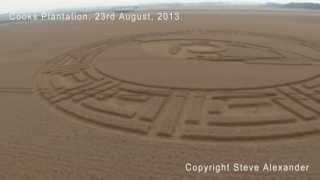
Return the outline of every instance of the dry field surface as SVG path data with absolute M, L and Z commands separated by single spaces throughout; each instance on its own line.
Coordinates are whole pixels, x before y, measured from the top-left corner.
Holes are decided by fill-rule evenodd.
M 242 179 L 246 180 L 275 179 L 316 180 L 320 178 L 319 138 L 320 128 L 320 13 L 267 11 L 215 10 L 210 12 L 184 11 L 182 23 L 140 23 L 136 24 L 112 23 L 52 23 L 6 24 L 0 25 L 0 95 L 1 119 L 0 130 L 0 180 L 72 179 L 99 180 L 171 180 Z M 271 163 L 279 164 L 298 163 L 311 165 L 310 171 L 306 173 L 231 173 L 196 175 L 185 171 L 186 162 L 201 163 L 236 163 L 256 164 Z

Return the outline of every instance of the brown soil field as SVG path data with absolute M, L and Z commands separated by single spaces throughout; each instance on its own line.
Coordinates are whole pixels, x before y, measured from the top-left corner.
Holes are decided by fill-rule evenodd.
M 184 21 L 177 23 L 72 23 L 40 22 L 8 24 L 0 24 L 0 105 L 1 109 L 0 140 L 0 180 L 69 180 L 73 179 L 86 180 L 256 180 L 264 179 L 284 180 L 318 180 L 320 176 L 320 32 L 320 13 L 298 11 L 216 10 L 210 11 L 185 10 L 181 12 Z M 187 171 L 187 166 L 191 165 L 230 164 L 230 171 L 200 173 Z M 279 165 L 306 165 L 309 169 L 305 172 L 263 171 L 264 163 Z M 247 165 L 240 173 L 234 167 L 236 163 Z M 260 171 L 250 172 L 252 165 L 259 165 Z

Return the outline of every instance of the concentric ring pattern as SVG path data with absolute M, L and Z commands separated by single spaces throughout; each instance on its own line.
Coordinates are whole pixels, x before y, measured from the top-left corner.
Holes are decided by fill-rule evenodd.
M 68 52 L 54 58 L 42 67 L 36 76 L 36 90 L 46 101 L 60 113 L 70 118 L 103 127 L 110 131 L 119 131 L 127 135 L 136 134 L 147 137 L 168 139 L 173 140 L 214 141 L 259 141 L 294 138 L 319 134 L 320 108 L 320 54 L 319 47 L 315 44 L 294 37 L 247 32 L 229 31 L 191 30 L 175 32 L 142 34 L 103 41 Z

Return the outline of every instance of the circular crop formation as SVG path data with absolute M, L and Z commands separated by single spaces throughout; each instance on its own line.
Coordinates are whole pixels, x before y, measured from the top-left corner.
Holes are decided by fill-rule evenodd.
M 70 118 L 124 133 L 175 140 L 216 141 L 240 141 L 271 140 L 302 137 L 319 133 L 320 105 L 320 51 L 317 45 L 294 37 L 245 32 L 229 31 L 192 30 L 175 32 L 142 34 L 103 41 L 65 53 L 54 58 L 41 68 L 36 77 L 36 89 L 43 98 L 59 112 Z

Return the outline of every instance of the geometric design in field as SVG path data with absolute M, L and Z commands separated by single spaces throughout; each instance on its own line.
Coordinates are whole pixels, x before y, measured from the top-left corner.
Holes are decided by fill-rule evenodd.
M 103 41 L 78 49 L 66 53 L 54 58 L 41 68 L 36 77 L 36 89 L 43 98 L 58 111 L 70 118 L 130 134 L 135 133 L 143 136 L 163 138 L 176 140 L 241 141 L 257 141 L 283 139 L 300 137 L 319 133 L 320 113 L 320 51 L 317 45 L 295 38 L 256 33 L 229 31 L 205 31 L 185 31 L 181 32 L 144 34 Z

